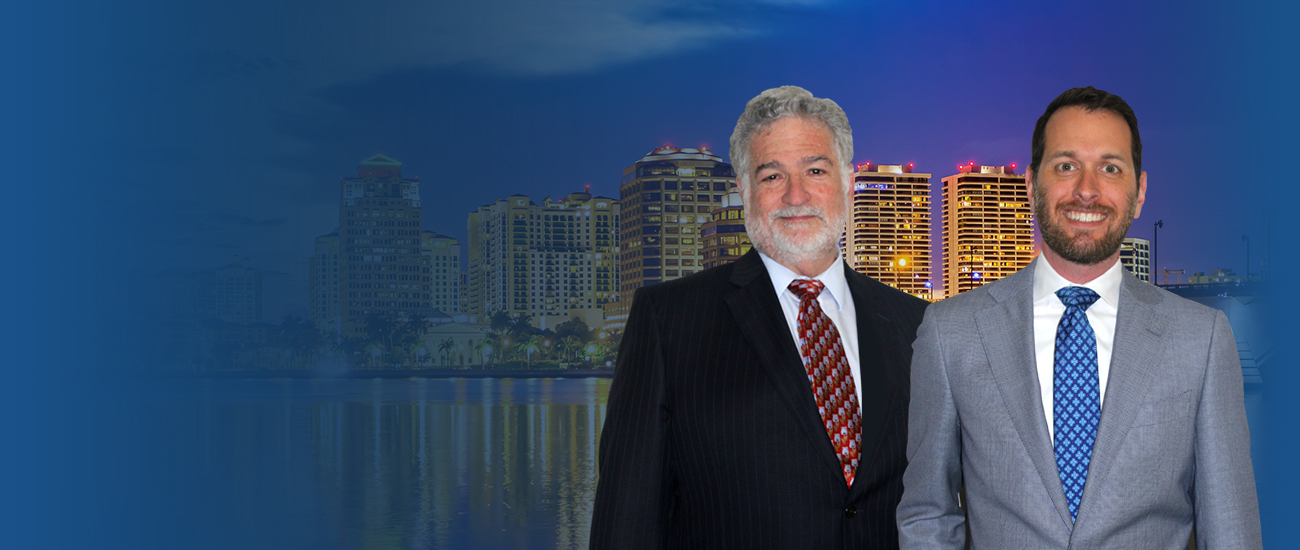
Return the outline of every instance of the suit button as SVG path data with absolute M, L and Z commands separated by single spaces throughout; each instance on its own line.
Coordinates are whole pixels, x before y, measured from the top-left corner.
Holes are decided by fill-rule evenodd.
M 849 505 L 844 509 L 844 514 L 846 518 L 854 518 L 857 513 L 857 508 L 853 505 Z

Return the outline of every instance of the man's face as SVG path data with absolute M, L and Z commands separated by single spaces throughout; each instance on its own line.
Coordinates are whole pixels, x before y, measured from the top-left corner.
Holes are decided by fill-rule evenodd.
M 1060 109 L 1050 118 L 1045 128 L 1045 149 L 1038 173 L 1031 172 L 1027 178 L 1031 191 L 1035 215 L 1046 249 L 1043 253 L 1079 265 L 1094 266 L 1115 256 L 1133 219 L 1138 217 L 1145 199 L 1146 173 L 1135 174 L 1132 156 L 1130 130 L 1123 118 L 1107 110 L 1086 111 L 1083 107 L 1073 106 Z
M 746 188 L 741 189 L 746 211 L 747 230 L 754 245 L 777 262 L 798 272 L 804 272 L 797 266 L 817 267 L 824 270 L 838 253 L 838 241 L 846 221 L 849 188 L 843 180 L 843 170 L 837 157 L 831 132 L 821 123 L 797 117 L 787 117 L 775 121 L 750 141 L 750 150 L 753 168 Z

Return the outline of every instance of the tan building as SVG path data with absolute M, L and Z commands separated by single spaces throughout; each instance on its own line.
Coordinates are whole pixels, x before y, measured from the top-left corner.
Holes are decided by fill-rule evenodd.
M 421 232 L 421 253 L 427 257 L 425 269 L 428 274 L 425 281 L 430 297 L 429 306 L 446 314 L 453 315 L 461 313 L 461 296 L 460 245 L 457 239 L 428 230 Z
M 1151 283 L 1150 251 L 1150 241 L 1138 238 L 1126 238 L 1121 242 L 1120 253 L 1120 261 L 1124 268 L 1135 275 L 1140 280 Z
M 703 251 L 700 240 L 700 227 L 711 220 L 709 213 L 722 205 L 723 197 L 736 185 L 733 168 L 706 148 L 679 148 L 666 145 L 650 152 L 624 170 L 620 188 L 622 220 L 620 239 L 618 303 L 607 314 L 606 329 L 620 331 L 626 321 L 635 289 L 692 274 L 702 269 Z
M 858 166 L 854 178 L 852 209 L 845 240 L 845 256 L 855 270 L 912 295 L 929 300 L 934 299 L 931 254 L 931 232 L 929 185 L 931 174 L 914 172 L 913 165 L 875 165 L 865 163 Z
M 959 167 L 959 173 L 943 178 L 943 297 L 950 297 L 1009 275 L 1026 266 L 1035 256 L 1033 237 L 1033 217 L 1024 175 L 1015 173 L 1015 166 L 983 166 L 970 163 Z
M 538 328 L 551 328 L 576 316 L 593 328 L 601 327 L 606 306 L 617 298 L 618 273 L 615 266 L 618 249 L 619 202 L 607 197 L 593 196 L 584 190 L 555 201 L 547 196 L 540 206 L 524 195 L 514 195 L 483 206 L 468 215 L 467 225 L 470 247 L 468 252 L 469 312 L 481 321 L 500 310 L 515 316 L 524 313 L 532 315 Z
M 340 260 L 340 294 L 347 293 L 339 305 L 344 337 L 364 336 L 363 322 L 372 314 L 401 319 L 415 319 L 427 306 L 430 298 L 424 282 L 425 257 L 421 254 L 421 205 L 418 178 L 402 179 L 400 162 L 379 153 L 359 164 L 356 178 L 342 178 L 339 216 Z
M 723 197 L 721 206 L 710 211 L 710 220 L 701 227 L 701 235 L 703 246 L 702 268 L 706 269 L 733 262 L 748 252 L 752 245 L 745 228 L 744 208 L 739 193 L 734 190 Z M 670 272 L 665 275 L 674 275 Z

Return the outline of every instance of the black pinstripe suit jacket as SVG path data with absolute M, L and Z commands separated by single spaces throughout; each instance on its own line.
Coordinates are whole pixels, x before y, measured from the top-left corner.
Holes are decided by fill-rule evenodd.
M 847 487 L 816 407 L 807 377 L 766 269 L 755 251 L 738 261 L 674 281 L 640 289 L 635 297 L 620 349 L 600 446 L 599 478 L 591 537 L 591 549 L 679 548 L 812 549 L 897 548 L 895 512 L 903 491 L 912 343 L 927 303 L 845 268 L 856 311 L 859 338 L 863 416 L 862 459 L 852 487 Z

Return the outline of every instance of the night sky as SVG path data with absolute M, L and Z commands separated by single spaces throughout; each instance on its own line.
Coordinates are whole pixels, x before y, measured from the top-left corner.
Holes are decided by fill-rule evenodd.
M 147 21 L 104 55 L 105 96 L 130 96 L 123 106 L 98 113 L 108 127 L 137 135 L 112 136 L 110 154 L 133 204 L 151 212 L 132 228 L 143 245 L 137 268 L 189 272 L 222 266 L 237 254 L 265 273 L 265 319 L 275 323 L 285 314 L 306 315 L 306 279 L 313 238 L 336 229 L 339 177 L 354 176 L 357 163 L 378 151 L 404 162 L 404 176 L 422 179 L 423 228 L 465 239 L 465 214 L 479 206 L 515 193 L 561 196 L 590 184 L 594 193 L 617 198 L 621 171 L 658 145 L 709 146 L 725 157 L 729 135 L 746 101 L 765 88 L 794 83 L 842 105 L 855 129 L 856 162 L 913 163 L 937 182 L 961 163 L 1026 166 L 1033 123 L 1051 99 L 1069 87 L 1092 85 L 1124 96 L 1140 117 L 1150 186 L 1146 206 L 1129 235 L 1150 239 L 1155 220 L 1165 220 L 1158 256 L 1162 267 L 1206 272 L 1216 267 L 1246 268 L 1245 234 L 1258 272 L 1267 231 L 1254 196 L 1263 176 L 1251 170 L 1249 143 L 1232 132 L 1234 120 L 1251 112 L 1241 56 L 1251 54 L 1251 12 L 1200 8 L 1027 2 L 990 8 L 972 3 L 876 4 L 810 2 L 745 3 L 482 2 L 472 6 L 382 2 L 360 5 L 231 3 L 209 8 L 155 6 L 125 15 Z

